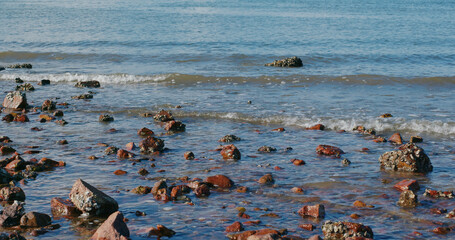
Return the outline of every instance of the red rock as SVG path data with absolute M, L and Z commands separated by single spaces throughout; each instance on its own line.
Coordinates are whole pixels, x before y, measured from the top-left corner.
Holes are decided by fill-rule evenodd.
M 13 120 L 13 121 L 18 122 L 29 122 L 29 117 L 28 119 L 27 115 L 23 114 L 19 115 L 16 115 Z
M 279 171 L 284 169 L 278 166 L 276 166 L 275 165 L 274 170 Z
M 51 217 L 48 215 L 43 213 L 33 212 L 28 212 L 28 213 L 22 216 L 20 220 L 20 226 L 23 227 L 34 227 L 34 228 L 47 226 L 47 225 L 51 224 Z
M 163 189 L 167 189 L 167 185 L 165 180 L 161 180 L 157 182 L 156 182 L 153 187 L 151 192 L 153 195 L 157 195 L 158 191 L 158 190 Z
M 299 187 L 293 187 L 291 190 L 292 192 L 297 193 L 303 193 L 303 189 Z
M 125 240 L 130 239 L 130 233 L 128 228 L 124 220 L 124 215 L 120 212 L 118 211 L 111 214 L 97 230 L 91 238 L 91 240 Z
M 275 128 L 277 129 L 272 129 L 272 131 L 280 132 L 284 132 L 286 130 L 283 128 Z
M 223 157 L 223 159 L 230 159 L 239 160 L 241 157 L 240 151 L 232 144 L 228 145 L 226 145 L 222 147 L 222 149 L 220 153 Z
M 354 213 L 349 216 L 353 219 L 357 219 L 361 217 L 357 214 Z
M 42 151 L 36 150 L 26 150 L 28 151 L 24 151 L 23 154 L 37 154 L 41 152 Z
M 119 159 L 123 159 L 132 158 L 136 155 L 132 153 L 122 149 L 119 149 L 117 152 L 117 156 Z
M 245 219 L 250 219 L 250 216 L 247 214 L 243 212 L 239 212 L 238 215 L 238 217 Z
M 153 131 L 149 129 L 144 127 L 145 128 L 140 128 L 142 129 L 138 130 L 138 135 L 141 136 L 153 136 L 154 134 L 154 132 Z
M 321 124 L 317 124 L 311 127 L 305 129 L 307 130 L 324 130 L 325 128 L 325 126 Z
M 132 151 L 132 150 L 136 149 L 136 147 L 134 143 L 135 142 L 130 142 L 125 145 L 125 149 L 128 151 Z
M 150 136 L 140 142 L 139 146 L 141 150 L 141 152 L 146 153 L 150 153 L 159 152 L 163 151 L 164 145 L 164 141 L 158 138 L 157 138 Z
M 304 217 L 305 216 L 310 216 L 316 218 L 324 218 L 325 216 L 325 210 L 324 205 L 320 204 L 319 204 L 311 206 L 309 205 L 307 205 L 303 206 L 298 212 L 298 214 Z
M 299 227 L 306 230 L 311 231 L 313 231 L 315 228 L 315 226 L 311 224 L 300 224 Z
M 334 156 L 332 155 L 339 157 L 339 155 L 344 154 L 344 153 L 340 148 L 328 145 L 320 145 L 316 148 L 316 152 L 319 154 L 323 155 Z
M 221 188 L 229 188 L 233 187 L 234 183 L 231 179 L 224 175 L 217 175 L 213 176 L 210 176 L 205 179 L 205 181 Z
M 407 179 L 403 180 L 394 185 L 394 189 L 395 188 L 401 191 L 408 190 L 414 191 L 415 192 L 419 190 L 420 188 L 420 187 L 417 181 L 412 179 Z
M 228 234 L 227 237 L 231 240 L 246 240 L 251 236 L 255 234 L 257 232 L 254 230 L 249 230 L 251 231 L 246 231 L 238 233 L 232 234 Z
M 193 160 L 195 157 L 193 152 L 189 151 L 187 152 L 185 152 L 184 155 L 184 159 L 189 160 Z
M 184 185 L 179 185 L 174 187 L 173 186 L 171 193 L 171 199 L 176 200 L 179 196 L 183 196 L 185 193 L 189 193 L 190 192 L 190 188 L 188 186 Z
M 446 227 L 438 227 L 434 229 L 433 228 L 432 232 L 438 234 L 446 234 L 450 232 L 451 231 L 450 228 Z
M 127 174 L 127 172 L 123 170 L 118 170 L 114 171 L 114 174 L 117 175 L 123 175 Z
M 61 140 L 57 141 L 57 144 L 62 145 L 67 145 L 68 143 L 68 141 L 64 139 L 65 140 Z
M 155 228 L 152 227 L 147 230 L 149 238 L 151 236 L 158 236 L 158 238 L 165 236 L 165 237 L 169 237 L 169 238 L 176 234 L 175 233 L 175 231 L 169 229 L 162 225 L 157 225 L 157 227 Z
M 25 169 L 26 165 L 25 166 L 25 161 L 24 161 L 21 159 L 16 159 L 7 164 L 4 168 L 7 170 L 13 171 L 17 171 Z
M 291 159 L 291 161 L 294 165 L 299 166 L 304 165 L 306 164 L 304 160 L 296 159 Z
M 89 184 L 82 180 L 78 179 L 73 186 L 69 196 L 71 200 L 78 209 L 83 212 L 99 216 L 104 216 L 109 215 L 118 210 L 118 203 L 112 198 Z
M 167 122 L 164 129 L 167 131 L 174 132 L 184 132 L 186 127 L 186 125 L 179 121 L 176 121 L 172 120 Z
M 1 146 L 0 149 L 0 155 L 6 155 L 11 154 L 15 152 L 16 152 L 16 150 L 8 146 Z
M 447 213 L 447 209 L 432 208 L 431 210 L 430 208 L 430 212 L 434 214 L 440 214 L 438 215 L 442 214 Z
M 403 144 L 401 135 L 398 133 L 394 133 L 388 140 L 388 141 L 399 145 Z
M 208 184 L 200 184 L 199 186 L 195 188 L 194 192 L 197 198 L 198 197 L 208 197 L 210 194 L 210 188 L 206 185 Z
M 0 189 L 0 200 L 3 201 L 12 201 L 16 200 L 20 201 L 24 201 L 26 197 L 24 191 L 19 187 L 6 186 Z
M 4 99 L 3 103 L 3 107 L 7 108 L 18 109 L 23 109 L 28 106 L 27 105 L 26 94 L 19 91 L 12 91 L 14 92 L 9 92 Z
M 154 195 L 155 199 L 158 200 L 164 201 L 166 202 L 171 200 L 171 199 L 168 189 L 164 188 L 160 189 L 156 192 L 156 195 Z
M 382 137 L 378 137 L 374 139 L 373 138 L 373 142 L 379 143 L 386 142 L 388 141 L 384 138 Z
M 71 216 L 78 215 L 81 213 L 70 200 L 56 197 L 55 197 L 51 199 L 51 211 L 54 216 Z
M 102 113 L 99 117 L 99 121 L 102 122 L 110 122 L 114 121 L 114 117 L 111 116 L 106 114 L 103 115 Z
M 252 226 L 257 225 L 258 225 L 262 222 L 259 220 L 250 220 L 252 221 L 247 221 L 242 224 L 245 225 Z
M 231 225 L 227 227 L 226 228 L 225 232 L 239 232 L 244 230 L 243 224 L 237 221 L 235 222 Z
M 157 113 L 154 117 L 154 119 L 158 121 L 165 122 L 169 121 L 174 120 L 174 118 L 171 113 L 172 112 L 164 111 L 166 110 L 161 110 L 161 111 Z

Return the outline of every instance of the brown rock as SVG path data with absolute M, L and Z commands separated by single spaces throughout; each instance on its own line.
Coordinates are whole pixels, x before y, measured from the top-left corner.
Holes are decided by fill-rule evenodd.
M 221 188 L 229 188 L 233 187 L 234 183 L 231 179 L 224 175 L 216 175 L 214 176 L 210 176 L 205 179 L 205 181 L 214 185 Z
M 293 187 L 291 190 L 292 192 L 297 193 L 303 193 L 303 189 L 299 187 Z
M 20 226 L 23 227 L 33 227 L 35 228 L 40 227 L 44 227 L 50 224 L 51 224 L 51 217 L 48 215 L 43 213 L 33 212 L 28 212 L 28 213 L 22 216 L 20 220 Z
M 272 174 L 265 174 L 265 175 L 261 177 L 258 181 L 260 184 L 273 184 L 275 182 L 273 177 Z
M 26 166 L 25 161 L 24 161 L 21 159 L 18 159 L 14 160 L 9 163 L 5 167 L 6 170 L 15 171 L 17 171 L 25 169 Z
M 10 227 L 15 226 L 20 224 L 20 220 L 21 218 L 24 214 L 25 210 L 23 206 L 23 203 L 18 201 L 14 201 L 14 203 L 10 205 L 5 206 L 3 209 L 2 215 L 0 217 L 0 226 L 3 227 Z
M 232 142 L 239 141 L 242 139 L 234 135 L 227 135 L 218 140 L 220 142 L 225 142 L 227 143 Z
M 138 130 L 138 135 L 141 136 L 153 136 L 154 134 L 154 132 L 153 131 L 149 129 L 144 127 L 145 128 L 140 128 L 142 129 Z
M 145 186 L 139 186 L 130 191 L 133 193 L 138 194 L 147 194 L 151 192 L 153 190 L 149 187 Z
M 291 159 L 291 161 L 294 165 L 299 166 L 304 165 L 306 164 L 304 160 L 296 159 Z
M 414 192 L 418 191 L 420 188 L 420 187 L 417 181 L 412 179 L 406 179 L 404 180 L 403 180 L 394 185 L 394 189 L 395 188 L 401 191 L 410 190 Z
M 313 231 L 315 228 L 315 226 L 311 224 L 300 224 L 299 227 L 306 230 L 311 231 Z
M 114 118 L 112 116 L 105 114 L 104 116 L 103 114 L 99 116 L 99 121 L 102 122 L 110 122 L 114 121 Z
M 158 191 L 158 190 L 163 189 L 167 189 L 167 185 L 165 180 L 161 180 L 157 182 L 156 182 L 153 187 L 151 192 L 153 195 L 157 195 Z
M 311 127 L 305 129 L 307 130 L 324 130 L 325 128 L 325 126 L 321 124 L 317 124 Z
M 92 88 L 99 88 L 100 86 L 100 82 L 99 82 L 95 80 L 90 80 L 92 81 L 85 81 L 77 82 L 75 86 L 75 87 L 79 87 L 83 88 L 81 87 Z
M 226 228 L 225 232 L 239 232 L 244 230 L 243 224 L 237 221 L 235 222 L 231 225 L 227 227 Z
M 223 157 L 223 159 L 232 159 L 237 160 L 241 159 L 241 154 L 237 147 L 232 144 L 228 145 L 223 146 L 221 151 L 220 152 L 220 153 Z
M 0 189 L 0 200 L 3 201 L 12 201 L 16 200 L 20 201 L 24 201 L 26 197 L 24 191 L 19 187 L 7 186 Z
M 46 114 L 41 114 L 40 116 L 39 114 L 40 122 L 42 122 L 47 121 L 51 121 L 55 119 L 53 116 L 50 116 Z M 43 120 L 44 118 L 44 121 Z
M 154 119 L 161 122 L 165 122 L 169 121 L 174 120 L 174 118 L 171 113 L 172 112 L 164 111 L 166 110 L 161 110 L 161 111 L 157 113 L 154 117 Z
M 306 205 L 301 208 L 298 212 L 298 214 L 302 216 L 302 217 L 309 216 L 316 218 L 324 218 L 325 216 L 325 209 L 324 205 L 320 204 L 315 204 L 317 205 Z
M 186 125 L 179 121 L 176 121 L 172 120 L 167 122 L 164 129 L 167 131 L 174 132 L 184 132 L 186 127 Z
M 81 214 L 81 213 L 70 200 L 56 197 L 55 197 L 51 199 L 51 211 L 54 216 L 73 216 Z
M 162 225 L 157 225 L 157 227 L 155 228 L 152 227 L 147 230 L 149 238 L 151 236 L 156 236 L 159 238 L 164 236 L 167 237 L 173 237 L 171 236 L 175 235 L 175 231 L 169 229 Z
M 118 205 L 116 201 L 112 198 L 107 195 L 94 187 L 80 179 L 78 179 L 73 186 L 69 196 L 71 200 L 78 209 L 84 213 L 88 213 L 92 215 L 103 216 L 109 215 L 118 210 Z
M 246 193 L 248 190 L 248 188 L 244 186 L 239 186 L 238 188 L 237 186 L 236 192 L 242 193 Z
M 129 239 L 130 233 L 128 228 L 124 220 L 124 217 L 122 213 L 118 211 L 115 211 L 117 212 L 112 213 L 97 230 L 91 238 L 91 240 L 125 240 Z
M 29 118 L 26 116 L 28 115 L 22 114 L 18 115 L 16 115 L 13 120 L 13 121 L 18 122 L 29 122 Z
M 349 238 L 354 237 L 373 238 L 373 232 L 370 227 L 358 223 L 346 222 L 338 222 L 326 221 L 322 227 L 322 230 L 326 240 L 344 240 Z
M 275 60 L 274 62 L 265 64 L 265 66 L 282 67 L 302 67 L 303 65 L 302 60 L 299 58 L 295 56 L 293 57 L 287 58 L 279 60 Z
M 148 175 L 149 174 L 149 170 L 148 172 L 145 168 L 141 168 L 140 170 L 139 168 L 138 174 L 142 176 Z
M 50 100 L 45 100 L 42 105 L 41 108 L 42 112 L 43 111 L 55 110 L 56 109 L 56 105 L 55 102 L 54 102 Z
M 127 172 L 123 170 L 118 170 L 114 171 L 114 174 L 117 175 L 123 175 L 127 174 Z
M 135 142 L 131 142 L 125 145 L 125 149 L 128 151 L 132 151 L 132 150 L 136 149 L 136 147 L 134 143 Z
M 124 159 L 131 158 L 135 157 L 135 154 L 132 153 L 122 149 L 119 149 L 117 152 L 117 157 L 120 159 Z
M 399 145 L 403 144 L 402 138 L 400 134 L 398 133 L 394 133 L 388 140 L 388 141 Z
M 199 186 L 194 189 L 194 194 L 195 192 L 196 197 L 208 197 L 210 194 L 210 187 L 206 184 L 199 184 Z
M 58 110 L 54 112 L 53 115 L 55 117 L 63 117 L 64 115 L 64 113 L 62 111 Z
M 259 148 L 258 151 L 261 152 L 266 152 L 268 153 L 277 151 L 277 149 L 273 147 L 267 146 L 263 146 Z
M 409 190 L 404 190 L 400 195 L 399 202 L 398 200 L 397 204 L 402 207 L 413 208 L 417 206 L 418 205 L 418 201 L 417 196 L 413 191 Z
M 430 160 L 422 148 L 419 147 L 412 143 L 407 143 L 407 144 L 400 146 L 398 150 L 384 153 L 380 156 L 379 161 L 381 165 L 381 168 L 390 169 L 394 171 L 416 172 L 425 173 L 432 171 L 433 167 Z
M 195 157 L 193 152 L 189 151 L 187 152 L 185 152 L 184 155 L 184 159 L 189 160 L 194 160 Z
M 379 143 L 386 142 L 388 141 L 384 138 L 382 137 L 378 137 L 374 139 L 373 138 L 373 142 Z
M 434 229 L 433 228 L 432 232 L 438 234 L 448 234 L 451 230 L 450 228 L 446 227 L 438 227 Z
M 164 201 L 166 202 L 171 200 L 171 199 L 168 189 L 164 188 L 160 189 L 156 192 L 156 195 L 154 195 L 155 199 L 158 200 Z
M 27 103 L 26 94 L 19 91 L 12 91 L 14 92 L 9 92 L 4 99 L 3 103 L 3 107 L 7 108 L 18 109 L 22 109 L 26 108 L 28 104 Z
M 140 142 L 139 146 L 141 150 L 141 152 L 146 153 L 160 152 L 163 151 L 164 145 L 164 141 L 158 138 L 157 138 L 150 136 Z
M 345 154 L 344 153 L 340 148 L 328 145 L 319 145 L 316 149 L 316 151 L 318 154 L 331 156 L 335 156 L 339 157 L 341 154 Z
M 279 132 L 283 132 L 286 130 L 283 128 L 275 128 L 277 129 L 272 129 L 272 131 Z
M 190 192 L 190 188 L 188 186 L 184 185 L 178 185 L 174 187 L 173 187 L 171 191 L 171 199 L 175 200 L 179 197 L 184 195 L 185 194 Z
M 381 118 L 388 118 L 393 117 L 392 114 L 388 113 L 386 113 L 379 116 Z
M 365 203 L 359 200 L 356 200 L 353 204 L 354 207 L 361 208 L 374 208 L 374 206 L 372 205 L 368 205 Z

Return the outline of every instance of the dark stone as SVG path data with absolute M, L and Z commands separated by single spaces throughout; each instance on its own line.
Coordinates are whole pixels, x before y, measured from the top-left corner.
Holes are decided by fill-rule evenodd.
M 38 84 L 38 85 L 42 85 L 42 86 L 46 85 L 50 85 L 50 80 L 47 79 L 43 79 L 39 81 Z
M 97 81 L 93 80 L 91 81 L 87 81 L 77 82 L 75 85 L 75 87 L 81 87 L 94 88 L 98 88 L 100 87 L 100 83 Z
M 34 91 L 35 89 L 32 84 L 28 83 L 26 83 L 22 85 L 17 85 L 16 87 L 16 91 Z
M 22 63 L 24 64 L 19 64 L 9 65 L 8 68 L 19 69 L 21 68 L 30 69 L 32 68 L 32 64 L 28 63 Z
M 275 60 L 274 62 L 265 64 L 265 66 L 282 67 L 302 67 L 303 65 L 302 60 L 299 58 L 295 56 L 293 57 L 287 58 L 280 60 Z
M 20 226 L 23 227 L 33 227 L 35 228 L 40 227 L 44 227 L 50 224 L 51 224 L 51 217 L 48 215 L 43 213 L 33 212 L 28 212 L 28 213 L 22 216 L 20 220 Z

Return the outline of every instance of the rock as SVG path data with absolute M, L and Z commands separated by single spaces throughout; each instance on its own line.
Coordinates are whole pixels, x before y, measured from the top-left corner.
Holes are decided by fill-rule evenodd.
M 40 121 L 41 122 L 51 121 L 55 119 L 53 116 L 50 116 L 46 114 L 41 114 L 39 115 Z
M 187 152 L 185 152 L 184 155 L 184 159 L 189 160 L 194 160 L 195 157 L 193 152 L 189 151 Z
M 448 227 L 438 227 L 434 229 L 433 228 L 432 232 L 438 234 L 447 234 L 452 230 Z
M 5 67 L 1 66 L 0 67 L 0 71 L 6 70 L 5 69 Z
M 344 166 L 348 166 L 352 163 L 351 162 L 349 159 L 345 158 L 343 158 L 342 163 Z
M 26 83 L 22 85 L 17 85 L 16 87 L 16 91 L 34 91 L 35 89 L 32 84 L 28 83 Z
M 342 154 L 344 154 L 344 153 L 340 148 L 328 145 L 320 145 L 316 148 L 316 152 L 321 155 L 334 156 L 338 157 Z
M 299 227 L 300 228 L 310 231 L 313 231 L 315 228 L 315 226 L 311 224 L 300 224 Z
M 38 84 L 39 85 L 43 86 L 48 85 L 50 85 L 50 80 L 46 79 L 43 79 L 39 81 Z
M 179 121 L 178 121 L 171 120 L 167 122 L 164 129 L 167 131 L 172 132 L 184 132 L 186 127 L 186 125 Z
M 407 143 L 407 144 L 400 146 L 398 150 L 385 153 L 380 156 L 379 160 L 381 168 L 390 169 L 394 171 L 414 172 L 425 173 L 432 171 L 433 167 L 430 160 L 422 148 L 419 147 L 412 143 Z
M 307 239 L 310 240 L 324 240 L 318 235 L 314 235 L 309 238 Z
M 102 122 L 110 122 L 114 121 L 114 118 L 112 116 L 108 115 L 100 115 L 99 117 L 99 121 Z
M 325 216 L 325 209 L 324 205 L 320 204 L 315 204 L 317 205 L 306 205 L 301 208 L 297 213 L 303 217 L 304 217 L 308 216 L 316 218 L 324 218 Z
M 70 200 L 57 197 L 55 197 L 51 199 L 51 211 L 54 216 L 75 216 L 81 214 L 81 211 L 76 208 L 76 207 Z
M 303 193 L 304 192 L 302 188 L 298 187 L 293 187 L 291 190 L 292 192 L 297 193 Z
M 26 108 L 28 104 L 27 103 L 26 94 L 19 91 L 12 91 L 14 92 L 9 92 L 4 99 L 3 103 L 3 107 L 7 108 L 16 109 L 24 109 Z
M 123 175 L 127 174 L 127 172 L 123 170 L 118 170 L 114 171 L 114 174 L 117 175 Z
M 88 94 L 83 94 L 76 96 L 72 96 L 72 99 L 80 100 L 81 99 L 93 99 L 93 94 L 90 94 L 86 93 Z
M 61 167 L 66 165 L 65 162 L 61 161 L 58 162 L 54 160 L 47 158 L 41 158 L 39 162 L 38 163 L 43 169 L 44 170 L 51 170 L 56 167 Z
M 104 153 L 107 155 L 109 155 L 118 154 L 116 153 L 120 150 L 116 147 L 114 146 L 111 146 L 107 147 L 104 151 Z
M 55 110 L 56 109 L 56 105 L 55 102 L 54 102 L 50 100 L 45 100 L 42 105 L 41 109 L 42 111 L 46 111 Z
M 28 122 L 29 122 L 29 117 L 28 119 L 27 115 L 23 114 L 19 114 L 21 115 L 16 115 L 13 120 L 13 121 L 18 122 L 23 122 L 21 123 Z
M 33 227 L 35 228 L 40 227 L 44 227 L 50 224 L 51 224 L 51 217 L 48 215 L 43 213 L 33 212 L 28 212 L 28 213 L 22 216 L 20 220 L 20 226 L 23 227 Z
M 7 146 L 1 146 L 0 149 L 0 155 L 4 156 L 5 155 L 13 154 L 13 153 L 17 151 L 11 147 Z
M 380 137 L 376 137 L 378 138 L 373 139 L 373 142 L 380 143 L 386 142 L 388 141 L 384 138 L 379 136 Z
M 265 174 L 265 175 L 260 178 L 259 178 L 258 182 L 261 184 L 273 184 L 275 181 L 272 175 L 273 174 Z
M 0 235 L 0 239 L 3 240 L 25 240 L 27 239 L 19 234 L 20 233 L 15 232 L 13 233 L 1 233 Z
M 14 116 L 12 114 L 9 114 L 5 115 L 2 119 L 2 121 L 11 122 L 14 120 Z
M 132 153 L 122 149 L 119 149 L 117 152 L 117 157 L 120 159 L 124 159 L 131 158 L 135 157 L 135 154 Z
M 94 88 L 98 88 L 100 87 L 100 83 L 97 81 L 93 80 L 91 81 L 85 81 L 77 82 L 75 85 L 75 87 L 79 87 L 83 88 L 81 87 Z
M 62 111 L 58 110 L 54 112 L 53 115 L 55 117 L 63 117 L 64 115 L 64 113 Z
M 299 58 L 295 56 L 293 57 L 287 58 L 280 60 L 275 60 L 274 62 L 265 64 L 265 66 L 282 67 L 302 67 L 303 65 L 302 60 Z
M 402 138 L 400 134 L 398 133 L 394 133 L 388 140 L 388 141 L 399 145 L 403 144 Z
M 4 184 L 8 183 L 12 180 L 12 176 L 4 169 L 0 168 L 0 184 Z
M 136 194 L 140 194 L 142 195 L 150 193 L 153 190 L 149 187 L 145 186 L 139 186 L 130 191 Z
M 406 179 L 404 180 L 403 180 L 394 185 L 394 189 L 395 188 L 401 191 L 410 190 L 414 192 L 418 191 L 420 188 L 420 187 L 417 181 L 412 179 Z
M 141 168 L 140 170 L 139 168 L 138 174 L 142 176 L 148 175 L 149 174 L 149 170 L 148 172 L 145 168 Z
M 173 200 L 177 200 L 177 198 L 184 195 L 185 194 L 189 193 L 191 190 L 188 186 L 184 185 L 178 185 L 174 187 L 173 187 L 171 191 L 171 197 Z
M 428 189 L 425 189 L 425 191 L 423 195 L 428 197 L 437 198 L 446 198 L 450 199 L 454 198 L 454 195 L 452 191 L 440 191 Z
M 346 222 L 333 222 L 329 220 L 325 222 L 322 228 L 325 240 L 345 240 L 349 238 L 354 237 L 373 238 L 373 232 L 371 228 L 358 223 Z
M 164 236 L 165 237 L 169 237 L 169 238 L 175 235 L 176 234 L 174 230 L 169 229 L 162 225 L 157 225 L 157 227 L 155 228 L 152 227 L 147 230 L 147 233 L 148 237 L 152 236 L 156 236 L 159 238 Z
M 374 208 L 374 206 L 373 205 L 369 205 L 363 202 L 364 201 L 356 200 L 353 204 L 354 207 L 361 208 Z
M 3 227 L 10 227 L 19 225 L 21 217 L 24 215 L 25 211 L 24 207 L 22 202 L 14 201 L 15 202 L 11 205 L 6 206 L 3 208 L 2 215 L 0 215 L 0 226 Z
M 157 138 L 150 136 L 145 139 L 141 141 L 139 145 L 141 152 L 146 153 L 150 153 L 159 152 L 163 151 L 164 145 L 164 141 L 158 138 Z
M 92 215 L 102 216 L 106 216 L 118 210 L 118 205 L 116 201 L 112 198 L 107 195 L 94 187 L 80 179 L 78 179 L 73 186 L 69 196 L 71 200 L 78 209 L 84 213 L 88 213 Z
M 13 201 L 15 200 L 20 201 L 24 201 L 26 197 L 24 192 L 20 187 L 8 186 L 7 186 L 0 189 L 0 200 L 3 201 Z
M 229 188 L 233 187 L 234 183 L 231 179 L 224 175 L 217 175 L 213 176 L 210 176 L 205 179 L 205 182 L 207 182 L 216 186 L 220 188 Z
M 229 145 L 227 145 L 223 146 L 221 151 L 220 152 L 221 156 L 222 154 L 223 159 L 229 159 L 240 160 L 241 158 L 241 154 L 237 147 L 235 145 L 231 144 Z
M 175 119 L 174 118 L 171 113 L 171 112 L 166 111 L 162 109 L 162 110 L 155 115 L 154 118 L 156 121 L 165 122 L 171 121 Z
M 413 143 L 419 143 L 423 142 L 423 138 L 419 136 L 411 136 L 410 139 L 410 141 L 408 142 Z
M 125 240 L 130 239 L 130 233 L 128 228 L 124 220 L 124 217 L 122 213 L 117 211 L 110 215 L 96 231 L 90 239 L 93 240 Z
M 153 187 L 151 191 L 151 192 L 154 196 L 157 195 L 158 191 L 158 190 L 163 189 L 167 189 L 167 185 L 165 180 L 161 180 L 157 182 L 156 182 Z
M 21 64 L 17 64 L 9 65 L 8 68 L 19 69 L 21 68 L 30 69 L 32 68 L 32 64 L 28 63 L 25 63 Z
M 7 170 L 13 171 L 17 171 L 25 169 L 26 165 L 24 160 L 20 159 L 16 159 L 7 164 L 4 168 Z
M 218 140 L 220 142 L 225 142 L 227 143 L 232 142 L 239 141 L 242 139 L 234 135 L 227 135 Z
M 393 117 L 392 114 L 388 113 L 386 113 L 379 116 L 381 118 L 389 118 Z
M 145 128 L 140 128 L 142 129 L 138 130 L 138 135 L 141 136 L 153 136 L 154 134 L 154 132 L 153 131 L 149 129 L 144 127 Z
M 311 127 L 305 129 L 307 130 L 321 130 L 321 131 L 325 129 L 325 126 L 321 124 L 317 124 Z
M 125 147 L 126 150 L 131 151 L 136 149 L 136 147 L 134 143 L 135 142 L 130 142 L 126 144 Z
M 55 123 L 60 125 L 63 126 L 68 124 L 68 122 L 66 120 L 63 119 L 55 121 Z
M 226 228 L 225 232 L 239 232 L 244 230 L 243 224 L 237 221 L 235 222 L 231 225 L 227 227 Z
M 290 160 L 294 165 L 299 166 L 301 166 L 306 164 L 304 160 L 296 159 L 292 159 Z
M 194 194 L 195 192 L 196 197 L 200 198 L 203 197 L 208 197 L 210 194 L 210 187 L 206 184 L 199 184 L 199 186 L 194 189 Z
M 268 153 L 277 151 L 277 149 L 273 147 L 267 146 L 263 146 L 261 147 L 256 151 L 262 152 L 266 152 Z
M 255 234 L 251 236 L 248 237 L 247 240 L 281 240 L 282 238 L 281 239 L 280 235 L 272 233 L 268 233 L 264 234 L 260 234 L 260 235 Z
M 164 188 L 160 189 L 159 189 L 154 196 L 156 200 L 160 200 L 166 202 L 171 200 L 170 194 L 168 189 Z
M 418 201 L 417 196 L 413 191 L 409 190 L 404 190 L 400 195 L 399 201 L 397 203 L 399 206 L 404 207 L 413 208 L 417 206 L 418 205 Z

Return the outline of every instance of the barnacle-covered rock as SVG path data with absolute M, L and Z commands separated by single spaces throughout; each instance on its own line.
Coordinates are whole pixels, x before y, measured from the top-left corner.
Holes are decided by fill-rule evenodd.
M 399 150 L 387 152 L 381 155 L 379 159 L 380 165 L 381 163 L 381 168 L 388 169 L 395 171 L 413 172 L 426 173 L 432 171 L 433 167 L 429 158 L 425 153 L 423 149 L 412 143 L 408 143 L 399 147 Z

